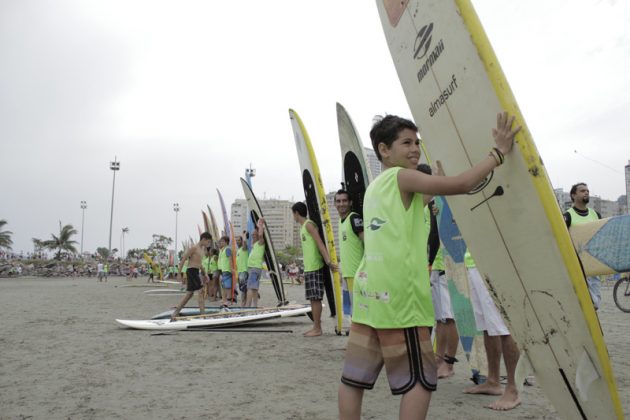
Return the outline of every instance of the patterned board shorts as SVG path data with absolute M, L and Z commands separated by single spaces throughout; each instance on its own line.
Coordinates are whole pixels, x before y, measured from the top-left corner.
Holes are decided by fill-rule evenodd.
M 319 270 L 304 273 L 305 285 L 305 296 L 306 300 L 322 300 L 324 293 L 324 268 L 317 269 Z
M 428 327 L 418 327 L 395 329 L 376 329 L 367 325 L 352 323 L 346 350 L 346 356 L 341 380 L 343 384 L 362 389 L 372 389 L 384 364 L 392 394 L 397 395 L 404 394 L 409 391 L 418 383 L 425 389 L 429 391 L 435 391 L 437 386 L 437 367 Z

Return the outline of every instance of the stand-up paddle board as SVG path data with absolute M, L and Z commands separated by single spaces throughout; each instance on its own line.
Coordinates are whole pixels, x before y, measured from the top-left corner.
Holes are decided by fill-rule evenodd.
M 290 317 L 308 314 L 311 310 L 310 305 L 287 305 L 287 306 L 271 308 L 244 309 L 239 311 L 232 311 L 215 313 L 204 315 L 181 317 L 177 317 L 173 322 L 169 319 L 133 320 L 127 320 L 115 319 L 119 324 L 133 329 L 148 330 L 181 330 L 195 328 L 221 327 L 222 326 L 252 323 L 271 320 L 269 319 Z
M 625 272 L 630 272 L 630 215 L 623 215 L 581 224 L 572 225 L 569 231 L 587 276 L 606 275 Z
M 290 117 L 302 175 L 302 179 L 309 219 L 315 223 L 329 254 L 332 263 L 337 265 L 337 256 L 334 243 L 334 236 L 327 204 L 325 192 L 315 154 L 309 137 L 303 124 L 295 111 L 289 110 Z M 325 290 L 330 308 L 331 316 L 337 316 L 337 325 L 335 329 L 336 333 L 340 335 L 343 330 L 343 316 L 340 278 L 339 273 L 326 268 L 324 272 L 324 280 Z
M 265 222 L 264 231 L 265 250 L 264 257 L 264 261 L 268 269 L 272 284 L 278 300 L 278 305 L 281 306 L 288 303 L 286 299 L 282 279 L 282 271 L 276 257 L 275 251 L 269 230 Z M 251 218 L 255 227 L 261 218 L 264 218 L 262 211 L 254 194 L 247 181 L 241 178 L 241 182 Z
M 372 175 L 368 165 L 363 144 L 350 116 L 342 105 L 338 103 L 336 105 L 338 129 L 342 161 L 342 171 L 345 189 L 352 201 L 352 211 L 362 216 L 363 202 L 366 189 L 372 179 Z M 350 285 L 346 285 L 344 280 L 343 295 L 343 308 L 345 317 L 351 315 L 351 294 Z M 344 261 L 340 260 L 342 277 L 354 277 L 354 273 L 344 273 Z M 339 240 L 339 246 L 341 246 L 341 237 Z
M 448 204 L 482 275 L 524 357 L 528 359 L 540 385 L 560 415 L 566 419 L 624 418 L 606 346 L 575 251 L 541 159 L 503 73 L 469 0 L 377 0 L 378 9 L 391 54 L 410 108 L 431 158 L 441 160 L 447 175 L 459 173 L 486 158 L 494 143 L 490 131 L 496 125 L 497 113 L 504 110 L 517 117 L 515 124 L 523 127 L 516 139 L 515 151 L 507 156 L 504 167 L 498 168 L 470 194 L 447 198 Z

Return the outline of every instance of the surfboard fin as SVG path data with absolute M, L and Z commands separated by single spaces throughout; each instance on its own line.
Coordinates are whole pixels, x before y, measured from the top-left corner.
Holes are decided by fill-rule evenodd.
M 583 350 L 582 354 L 578 363 L 576 373 L 576 379 L 575 383 L 581 399 L 584 401 L 588 401 L 588 389 L 593 382 L 601 377 L 586 350 Z

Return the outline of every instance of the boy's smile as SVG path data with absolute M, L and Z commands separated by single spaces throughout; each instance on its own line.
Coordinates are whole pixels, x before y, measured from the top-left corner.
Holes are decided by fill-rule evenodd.
M 406 128 L 399 133 L 399 135 L 389 148 L 388 148 L 383 144 L 385 150 L 381 150 L 381 154 L 383 157 L 383 162 L 389 167 L 395 167 L 397 166 L 411 169 L 415 169 L 420 159 L 421 152 L 420 154 L 419 140 L 416 131 Z

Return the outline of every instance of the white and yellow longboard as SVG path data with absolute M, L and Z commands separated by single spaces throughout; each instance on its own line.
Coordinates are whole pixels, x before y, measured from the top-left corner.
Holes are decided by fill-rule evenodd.
M 289 110 L 291 124 L 293 129 L 296 147 L 300 164 L 302 179 L 308 211 L 308 217 L 317 225 L 330 257 L 331 263 L 338 264 L 334 241 L 334 235 L 329 212 L 326 200 L 326 196 L 318 165 L 309 136 L 301 120 L 295 111 Z M 341 285 L 339 273 L 326 269 L 324 282 L 326 295 L 331 311 L 331 315 L 336 316 L 337 324 L 335 331 L 340 336 L 343 330 L 343 318 Z
M 442 161 L 446 175 L 454 175 L 485 159 L 494 144 L 491 133 L 498 111 L 507 110 L 524 128 L 517 137 L 514 152 L 507 156 L 505 164 L 496 170 L 470 194 L 448 198 L 448 203 L 481 273 L 524 357 L 528 359 L 540 385 L 560 415 L 566 419 L 624 418 L 607 350 L 578 260 L 540 156 L 483 29 L 469 0 L 377 0 L 377 5 L 390 51 L 409 105 L 431 158 Z

